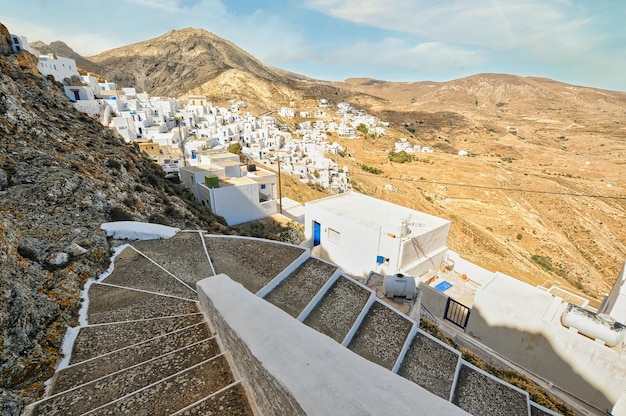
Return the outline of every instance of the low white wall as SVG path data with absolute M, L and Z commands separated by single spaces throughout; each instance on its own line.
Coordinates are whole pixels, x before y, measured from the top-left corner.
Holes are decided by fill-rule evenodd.
M 300 414 L 299 407 L 306 415 L 347 415 L 420 414 L 438 416 L 468 415 L 464 411 L 417 385 L 355 354 L 328 337 L 299 322 L 286 313 L 251 293 L 225 275 L 221 274 L 198 282 L 197 286 L 202 308 L 212 322 L 216 318 L 220 326 L 217 332 L 227 332 L 228 338 L 225 346 L 234 357 L 237 369 L 244 378 L 252 377 L 250 383 L 256 378 L 263 381 L 255 389 L 268 389 L 255 393 L 255 399 L 266 414 Z M 272 397 L 272 380 L 278 381 L 275 401 Z M 267 374 L 260 374 L 259 362 Z M 238 359 L 248 355 L 249 361 Z M 297 403 L 293 403 L 289 398 L 294 398 Z

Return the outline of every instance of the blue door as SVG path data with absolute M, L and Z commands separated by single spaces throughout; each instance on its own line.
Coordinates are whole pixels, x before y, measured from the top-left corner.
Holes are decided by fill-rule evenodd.
M 314 221 L 313 224 L 313 242 L 314 246 L 320 245 L 321 231 L 321 226 L 318 222 Z

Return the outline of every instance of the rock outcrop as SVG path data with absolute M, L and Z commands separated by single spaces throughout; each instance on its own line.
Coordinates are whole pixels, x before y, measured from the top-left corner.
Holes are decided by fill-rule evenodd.
M 229 232 L 224 222 L 197 203 L 191 194 L 164 179 L 164 171 L 117 138 L 112 131 L 72 108 L 60 85 L 32 71 L 27 56 L 11 54 L 7 28 L 0 25 L 0 344 L 0 415 L 15 415 L 44 392 L 44 381 L 52 374 L 61 355 L 60 348 L 66 328 L 77 323 L 81 287 L 87 279 L 98 275 L 107 269 L 111 252 L 107 239 L 100 227 L 103 222 L 122 220 L 154 222 L 189 229 L 204 229 L 214 232 Z

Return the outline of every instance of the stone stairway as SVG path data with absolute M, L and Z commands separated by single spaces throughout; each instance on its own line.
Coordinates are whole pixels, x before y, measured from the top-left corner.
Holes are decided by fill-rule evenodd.
M 80 327 L 74 343 L 69 365 L 57 372 L 52 382 L 48 397 L 32 405 L 26 413 L 34 415 L 108 415 L 112 414 L 179 415 L 256 415 L 246 393 L 249 388 L 236 375 L 227 352 L 221 349 L 220 335 L 212 333 L 199 308 L 195 282 L 222 272 L 248 290 L 313 329 L 326 335 L 353 352 L 418 385 L 474 415 L 527 415 L 540 416 L 557 414 L 530 402 L 528 394 L 485 373 L 462 359 L 461 353 L 421 330 L 417 323 L 377 298 L 375 292 L 340 271 L 337 266 L 310 255 L 310 250 L 292 245 L 242 237 L 204 235 L 198 232 L 180 232 L 170 239 L 132 242 L 115 257 L 113 273 L 89 287 L 87 315 L 88 324 Z
M 204 236 L 216 273 L 223 273 L 298 320 L 333 339 L 364 358 L 390 370 L 474 415 L 554 415 L 557 414 L 531 402 L 527 393 L 488 374 L 463 360 L 460 352 L 418 328 L 418 323 L 402 314 L 377 298 L 375 292 L 350 277 L 343 275 L 337 267 L 320 259 L 279 244 L 258 240 L 243 241 L 235 237 Z M 245 248 L 251 253 L 235 268 L 237 250 Z M 226 259 L 223 250 L 229 251 L 234 258 Z M 283 259 L 280 263 L 268 263 L 269 259 Z
M 31 405 L 25 414 L 36 415 L 174 415 L 218 414 L 223 415 L 254 415 L 242 382 L 237 378 L 229 364 L 229 360 L 199 309 L 195 287 L 196 282 L 213 274 L 201 234 L 197 232 L 181 232 L 171 239 L 133 242 L 116 256 L 112 273 L 100 281 L 92 284 L 88 289 L 87 325 L 79 326 L 68 365 L 57 372 L 52 380 L 48 397 Z

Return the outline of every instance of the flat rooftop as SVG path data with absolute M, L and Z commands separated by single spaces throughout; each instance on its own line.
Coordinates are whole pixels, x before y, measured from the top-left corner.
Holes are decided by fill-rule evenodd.
M 406 220 L 411 230 L 419 234 L 447 225 L 450 221 L 398 205 L 354 192 L 345 193 L 305 203 L 305 206 L 323 207 L 324 210 L 339 217 L 350 218 L 350 220 L 370 229 L 386 228 L 393 223 L 399 223 Z M 411 225 L 420 224 L 416 227 Z
M 222 187 L 234 186 L 249 185 L 254 182 L 249 179 L 245 177 L 231 177 L 227 178 L 223 178 L 219 179 L 219 186 Z

